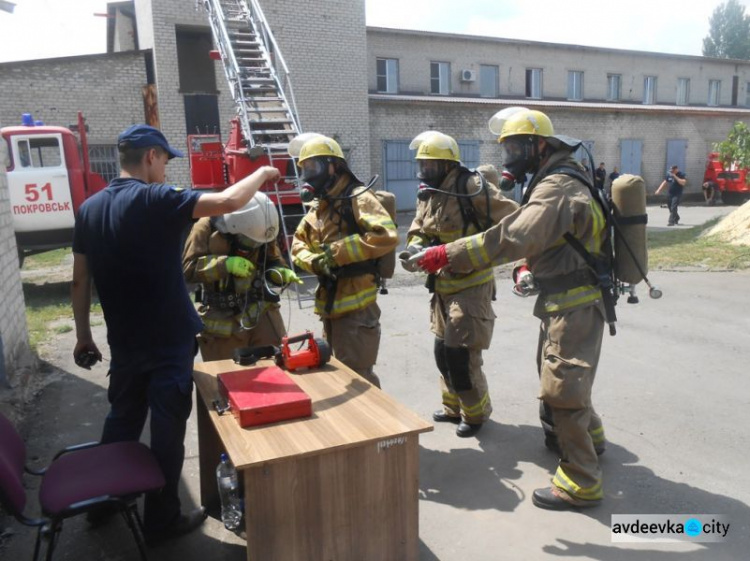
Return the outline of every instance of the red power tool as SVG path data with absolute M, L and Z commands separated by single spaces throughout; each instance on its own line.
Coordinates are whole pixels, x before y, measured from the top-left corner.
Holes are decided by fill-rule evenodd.
M 276 355 L 276 364 L 290 371 L 294 371 L 301 368 L 317 368 L 322 366 L 330 360 L 331 356 L 331 348 L 326 340 L 319 338 L 314 338 L 312 332 L 308 330 L 303 334 L 297 335 L 290 337 L 286 336 L 282 338 L 282 343 L 281 348 Z M 294 351 L 290 349 L 290 345 L 297 343 L 303 343 L 307 342 L 307 347 Z

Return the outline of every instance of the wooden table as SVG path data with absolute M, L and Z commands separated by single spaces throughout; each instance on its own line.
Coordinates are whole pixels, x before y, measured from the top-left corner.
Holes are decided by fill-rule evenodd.
M 242 429 L 232 414 L 218 415 L 211 403 L 219 398 L 216 377 L 218 373 L 246 368 L 227 360 L 195 364 L 194 377 L 198 391 L 197 405 L 202 503 L 216 514 L 219 502 L 215 473 L 221 451 L 227 451 L 244 482 L 246 531 L 249 561 L 409 561 L 418 559 L 418 434 L 432 430 L 432 425 L 359 376 L 341 363 L 332 358 L 331 363 L 320 369 L 289 374 L 312 399 L 312 417 Z M 254 367 L 270 365 L 271 361 L 259 361 Z

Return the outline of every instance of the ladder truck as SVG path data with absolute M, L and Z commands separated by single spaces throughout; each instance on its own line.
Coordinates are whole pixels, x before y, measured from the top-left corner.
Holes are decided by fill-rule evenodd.
M 230 92 L 236 106 L 236 116 L 231 119 L 227 144 L 223 144 L 218 134 L 188 134 L 188 150 L 193 188 L 217 190 L 225 188 L 265 165 L 276 167 L 282 176 L 275 185 L 265 185 L 262 189 L 276 205 L 280 215 L 280 243 L 283 250 L 289 253 L 294 230 L 305 213 L 299 194 L 299 177 L 295 163 L 288 153 L 289 142 L 300 133 L 300 125 L 287 66 L 263 12 L 257 0 L 203 0 L 212 31 L 216 50 L 211 52 L 212 58 L 221 61 Z

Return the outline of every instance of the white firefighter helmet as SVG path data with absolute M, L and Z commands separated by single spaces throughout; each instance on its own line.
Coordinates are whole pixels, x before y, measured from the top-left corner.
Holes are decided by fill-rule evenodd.
M 226 233 L 244 236 L 257 244 L 269 243 L 277 238 L 279 231 L 279 217 L 274 203 L 263 192 L 257 192 L 253 198 L 244 206 L 238 210 L 231 213 L 224 214 L 223 219 Z
M 518 106 L 511 106 L 503 109 L 494 114 L 490 119 L 488 124 L 490 132 L 498 136 L 501 134 L 504 123 L 513 115 L 522 111 L 527 111 L 527 108 Z

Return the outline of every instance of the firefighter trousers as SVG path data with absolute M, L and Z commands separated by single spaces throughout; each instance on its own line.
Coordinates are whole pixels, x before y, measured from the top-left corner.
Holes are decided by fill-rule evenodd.
M 482 369 L 482 351 L 489 348 L 494 327 L 495 315 L 491 305 L 491 300 L 495 290 L 494 281 L 450 294 L 433 293 L 431 304 L 431 330 L 435 335 L 435 359 L 439 372 L 443 407 L 446 415 L 460 417 L 469 424 L 480 424 L 489 419 L 492 409 L 486 377 Z
M 286 334 L 285 328 L 279 307 L 271 306 L 265 310 L 254 327 L 248 330 L 244 330 L 234 333 L 229 337 L 224 337 L 204 332 L 198 335 L 198 340 L 201 356 L 204 362 L 217 360 L 232 359 L 234 350 L 242 347 L 271 345 L 280 346 L 282 337 Z
M 553 484 L 574 497 L 585 500 L 595 500 L 603 498 L 602 479 L 594 438 L 600 432 L 603 440 L 603 429 L 592 404 L 592 389 L 600 354 L 605 321 L 602 309 L 597 305 L 542 319 L 539 343 L 539 353 L 540 397 L 549 413 L 560 450 L 560 462 L 553 479 Z
M 381 335 L 380 319 L 381 311 L 375 301 L 368 306 L 337 318 L 322 318 L 325 338 L 331 346 L 333 354 L 336 358 L 375 386 L 380 388 L 380 378 L 374 373 L 374 368 L 377 358 Z

